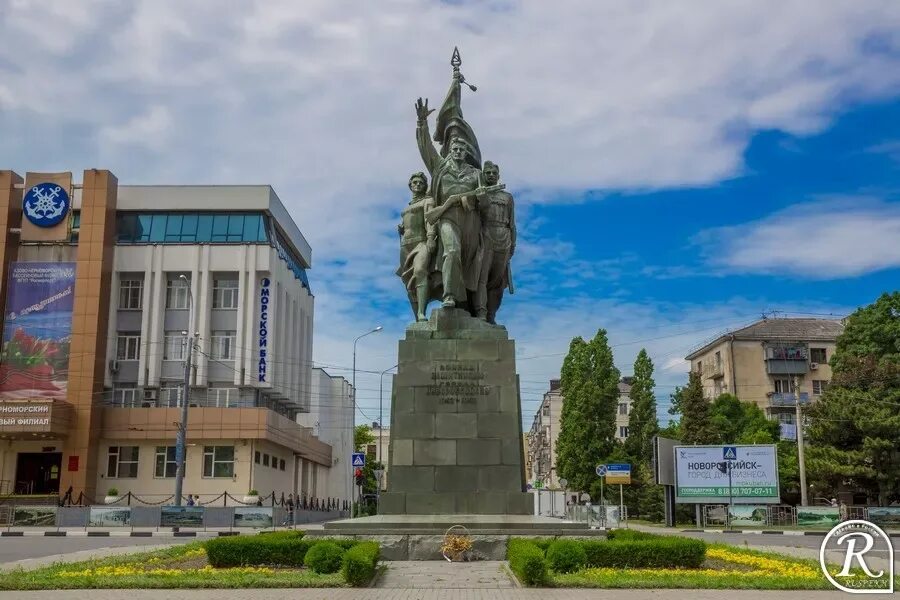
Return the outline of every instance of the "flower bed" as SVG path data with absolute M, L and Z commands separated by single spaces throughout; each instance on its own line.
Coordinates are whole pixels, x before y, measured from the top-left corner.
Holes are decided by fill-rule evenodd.
M 531 586 L 621 588 L 764 589 L 833 589 L 822 574 L 816 561 L 798 559 L 719 544 L 708 546 L 702 541 L 682 537 L 618 531 L 605 541 L 585 540 L 513 539 L 508 544 L 509 567 L 523 584 Z
M 100 560 L 55 565 L 31 571 L 17 570 L 0 574 L 0 590 L 77 589 L 115 588 L 119 589 L 152 588 L 284 588 L 365 586 L 373 578 L 377 567 L 380 546 L 373 542 L 331 543 L 342 551 L 341 562 L 342 572 L 320 573 L 301 567 L 307 551 L 316 544 L 304 539 L 294 531 L 286 534 L 268 534 L 223 538 L 183 545 L 154 552 L 112 557 Z M 241 565 L 216 567 L 206 549 L 211 546 L 221 551 L 220 541 L 240 540 L 254 540 L 257 544 L 242 542 L 226 548 L 225 556 L 234 556 L 234 551 L 252 551 L 261 547 L 269 547 L 263 556 L 268 560 L 275 556 L 279 560 L 271 564 L 259 564 L 260 558 L 248 556 Z M 288 554 L 287 550 L 301 550 L 295 555 Z M 285 567 L 278 562 L 289 563 Z

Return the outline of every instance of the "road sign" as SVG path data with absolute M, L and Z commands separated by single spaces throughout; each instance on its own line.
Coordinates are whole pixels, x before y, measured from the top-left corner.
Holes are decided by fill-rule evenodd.
M 606 484 L 631 484 L 631 464 L 608 464 L 605 478 Z
M 352 467 L 365 467 L 365 453 L 352 453 Z
M 602 477 L 606 475 L 607 473 L 607 465 L 602 464 L 598 464 L 600 465 L 597 465 L 595 471 L 597 475 L 597 476 Z
M 737 451 L 735 446 L 723 446 L 723 460 L 737 460 Z

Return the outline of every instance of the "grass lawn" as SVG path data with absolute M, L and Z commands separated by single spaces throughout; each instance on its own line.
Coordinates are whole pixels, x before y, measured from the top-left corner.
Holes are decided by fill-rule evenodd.
M 795 558 L 721 544 L 709 544 L 706 560 L 700 569 L 630 569 L 590 568 L 570 574 L 550 574 L 553 587 L 604 588 L 645 588 L 798 590 L 834 589 L 821 572 L 818 561 Z M 835 565 L 834 572 L 840 569 Z
M 285 588 L 348 587 L 340 573 L 319 575 L 307 569 L 286 569 L 263 567 L 243 567 L 216 569 L 208 564 L 202 541 L 147 553 L 125 555 L 75 563 L 60 563 L 30 571 L 18 570 L 0 573 L 0 590 L 79 589 L 118 588 Z

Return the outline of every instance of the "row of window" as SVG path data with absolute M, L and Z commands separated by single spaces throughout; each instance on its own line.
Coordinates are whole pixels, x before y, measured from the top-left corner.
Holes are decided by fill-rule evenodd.
M 286 467 L 286 463 L 284 459 L 280 459 L 272 454 L 271 458 L 270 455 L 266 453 L 262 453 L 259 451 L 255 451 L 254 460 L 255 463 L 267 467 L 271 466 L 274 469 L 285 471 Z
M 108 451 L 107 478 L 137 478 L 140 452 L 140 446 L 111 446 Z M 214 478 L 231 478 L 234 474 L 234 446 L 204 446 L 202 476 Z M 157 446 L 155 450 L 154 477 L 161 478 L 172 478 L 176 476 L 177 465 L 175 455 L 176 446 Z M 185 462 L 185 473 L 188 468 Z
M 157 398 L 148 399 L 143 390 L 136 387 L 118 387 L 113 390 L 111 405 L 124 408 L 155 407 L 163 407 L 174 408 L 181 407 L 183 395 L 183 384 L 175 382 L 168 382 L 161 385 Z M 190 402 L 208 407 L 225 408 L 237 407 L 240 403 L 240 394 L 238 388 L 230 387 L 211 387 L 206 390 L 205 398 L 197 398 L 197 392 L 192 390 L 190 396 Z
M 215 278 L 213 282 L 213 309 L 238 309 L 239 285 L 238 280 L 234 279 Z M 119 310 L 141 310 L 143 306 L 143 279 L 125 276 L 120 280 L 119 295 Z M 166 309 L 185 310 L 189 308 L 189 283 L 179 278 L 166 280 Z
M 210 336 L 210 348 L 209 355 L 214 360 L 234 360 L 236 353 L 236 330 L 213 330 Z M 141 337 L 140 332 L 118 332 L 116 343 L 116 359 L 120 361 L 136 361 L 140 359 L 140 353 Z M 187 348 L 187 336 L 181 331 L 166 331 L 164 337 L 163 360 L 185 360 Z
M 787 377 L 776 377 L 774 380 L 774 389 L 775 393 L 781 393 L 786 394 L 795 392 L 793 378 Z M 822 380 L 814 379 L 812 382 L 812 391 L 813 395 L 822 395 L 827 388 L 830 381 L 827 380 Z
M 117 218 L 117 242 L 121 244 L 142 243 L 264 243 L 269 242 L 263 215 L 242 213 L 226 214 L 193 213 L 181 212 L 165 213 L 156 212 L 152 213 L 118 213 Z

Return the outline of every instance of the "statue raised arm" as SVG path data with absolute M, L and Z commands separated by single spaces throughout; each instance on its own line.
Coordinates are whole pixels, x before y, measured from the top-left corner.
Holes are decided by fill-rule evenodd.
M 416 138 L 418 147 L 423 161 L 430 175 L 438 168 L 442 160 L 439 152 L 432 143 L 427 120 L 429 115 L 434 112 L 434 109 L 429 109 L 427 99 L 419 98 L 415 105 L 417 120 Z

